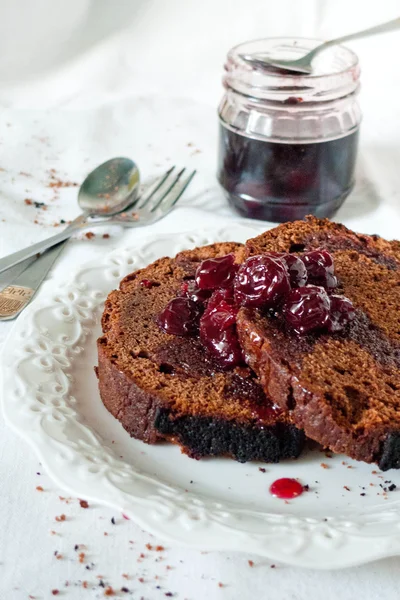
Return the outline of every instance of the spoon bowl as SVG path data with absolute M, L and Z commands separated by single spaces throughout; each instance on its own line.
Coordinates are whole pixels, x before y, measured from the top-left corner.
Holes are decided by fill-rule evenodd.
M 135 200 L 138 194 L 140 182 L 140 177 L 139 170 L 135 162 L 130 159 L 122 157 L 117 157 L 105 162 L 92 171 L 85 179 L 80 188 L 78 195 L 78 202 L 80 207 L 86 216 L 95 216 L 114 215 L 122 211 Z

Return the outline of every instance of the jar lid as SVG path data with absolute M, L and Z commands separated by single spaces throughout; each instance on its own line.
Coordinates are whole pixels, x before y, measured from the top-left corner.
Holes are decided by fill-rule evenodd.
M 273 56 L 275 60 L 284 59 L 298 59 L 323 42 L 321 40 L 302 38 L 270 38 L 243 43 L 229 50 L 225 66 L 224 85 L 242 94 L 256 99 L 292 103 L 324 102 L 347 96 L 357 91 L 359 86 L 360 69 L 357 54 L 342 45 L 329 47 L 316 56 L 312 63 L 313 69 L 311 75 L 291 73 L 250 63 L 242 58 L 242 55 L 256 55 Z

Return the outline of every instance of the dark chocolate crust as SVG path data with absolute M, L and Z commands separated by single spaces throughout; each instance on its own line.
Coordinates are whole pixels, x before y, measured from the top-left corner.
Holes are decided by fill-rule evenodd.
M 238 334 L 248 363 L 257 374 L 265 392 L 278 405 L 289 412 L 297 426 L 304 429 L 307 436 L 332 450 L 366 462 L 377 462 L 382 470 L 400 467 L 400 355 L 398 310 L 400 302 L 400 258 L 398 242 L 388 242 L 376 236 L 365 236 L 353 233 L 342 226 L 323 220 L 312 218 L 304 222 L 288 223 L 249 241 L 246 247 L 248 254 L 276 251 L 300 252 L 319 247 L 327 248 L 334 256 L 339 282 L 338 292 L 348 296 L 356 307 L 356 319 L 340 334 L 321 333 L 299 336 L 289 329 L 281 318 L 270 318 L 256 310 L 242 309 L 238 317 Z
M 247 367 L 239 368 L 232 372 L 223 372 L 213 363 L 195 338 L 180 338 L 162 333 L 153 322 L 159 308 L 157 302 L 162 306 L 173 296 L 183 277 L 193 276 L 198 260 L 210 256 L 222 255 L 232 250 L 243 251 L 240 246 L 220 244 L 181 254 L 175 259 L 161 259 L 148 267 L 127 277 L 121 284 L 121 290 L 110 294 L 103 316 L 103 335 L 98 341 L 98 362 L 97 373 L 101 398 L 105 406 L 131 436 L 151 444 L 163 439 L 180 445 L 184 453 L 194 458 L 224 455 L 241 462 L 252 460 L 275 462 L 285 458 L 296 458 L 302 450 L 305 438 L 304 433 L 295 427 L 282 411 L 274 411 L 253 374 Z M 143 278 L 155 282 L 152 288 L 141 287 L 140 282 Z M 210 405 L 206 400 L 210 393 Z
M 280 423 L 265 428 L 225 420 L 220 417 L 177 416 L 161 402 L 159 397 L 143 390 L 128 376 L 120 371 L 111 363 L 99 342 L 98 347 L 99 366 L 98 373 L 100 394 L 105 406 L 131 436 L 150 444 L 162 439 L 178 442 L 186 454 L 196 459 L 208 456 L 229 456 L 242 463 L 253 460 L 274 463 L 286 458 L 296 458 L 300 454 L 304 444 L 304 433 L 293 425 Z

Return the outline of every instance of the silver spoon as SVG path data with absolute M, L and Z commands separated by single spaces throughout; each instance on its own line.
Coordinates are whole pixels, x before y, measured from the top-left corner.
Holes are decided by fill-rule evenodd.
M 243 60 L 254 65 L 264 68 L 271 66 L 296 73 L 307 74 L 312 74 L 312 62 L 316 55 L 327 48 L 336 45 L 349 41 L 396 30 L 400 28 L 400 17 L 390 21 L 374 27 L 366 29 L 362 31 L 347 35 L 327 41 L 319 45 L 304 56 L 295 60 L 274 60 L 274 58 L 268 55 L 264 55 L 260 53 L 250 54 L 242 54 L 240 55 Z
M 120 213 L 134 201 L 138 194 L 140 182 L 140 175 L 137 165 L 128 158 L 118 157 L 105 162 L 90 173 L 81 185 L 78 195 L 78 203 L 83 212 L 62 232 L 43 241 L 22 250 L 0 259 L 0 273 L 29 258 L 57 244 L 55 248 L 51 250 L 54 262 L 62 250 L 72 230 L 84 225 L 89 217 L 98 216 L 110 216 Z M 46 259 L 51 266 L 50 259 L 47 255 Z

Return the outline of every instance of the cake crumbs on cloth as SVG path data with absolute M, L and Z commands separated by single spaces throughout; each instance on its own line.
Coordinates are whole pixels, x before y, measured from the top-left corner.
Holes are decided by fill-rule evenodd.
M 90 240 L 91 239 L 94 237 L 95 237 L 95 233 L 94 233 L 90 231 L 89 231 L 85 233 L 85 237 Z
M 56 516 L 55 519 L 57 522 L 61 522 L 66 520 L 66 515 L 64 514 L 59 515 L 61 516 Z
M 86 500 L 79 499 L 79 503 L 81 507 L 82 508 L 86 509 L 89 508 L 89 504 L 88 503 Z
M 42 486 L 36 486 L 36 490 L 40 492 L 43 492 L 44 490 Z
M 107 586 L 104 591 L 104 596 L 109 596 L 107 597 L 114 596 L 115 596 L 115 592 L 111 586 Z

